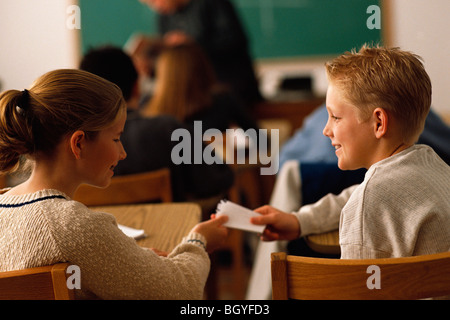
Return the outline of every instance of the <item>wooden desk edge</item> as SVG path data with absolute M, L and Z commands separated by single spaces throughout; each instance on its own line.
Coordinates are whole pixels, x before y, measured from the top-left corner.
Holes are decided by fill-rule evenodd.
M 338 230 L 333 231 L 321 234 L 316 234 L 310 235 L 305 237 L 306 242 L 311 249 L 317 252 L 327 254 L 340 254 L 339 235 Z
M 110 214 L 114 216 L 118 224 L 122 224 L 130 227 L 140 229 L 144 229 L 147 234 L 148 228 L 141 226 L 133 226 L 131 223 L 130 225 L 122 219 L 123 213 L 118 215 L 117 211 L 126 208 L 130 209 L 135 208 L 162 208 L 162 209 L 170 207 L 175 208 L 187 208 L 191 215 L 190 221 L 192 224 L 184 230 L 183 235 L 179 237 L 176 241 L 174 241 L 173 245 L 166 248 L 160 247 L 158 248 L 161 250 L 170 252 L 195 225 L 201 221 L 202 217 L 202 210 L 200 205 L 196 203 L 190 202 L 174 202 L 170 203 L 149 203 L 137 204 L 115 205 L 103 206 L 89 207 L 95 211 L 101 211 Z M 145 237 L 140 239 L 136 239 L 137 244 L 144 247 L 157 247 L 159 246 L 154 246 L 154 241 L 148 238 L 149 237 Z M 147 241 L 152 241 L 151 246 Z M 151 230 L 149 234 L 152 234 Z

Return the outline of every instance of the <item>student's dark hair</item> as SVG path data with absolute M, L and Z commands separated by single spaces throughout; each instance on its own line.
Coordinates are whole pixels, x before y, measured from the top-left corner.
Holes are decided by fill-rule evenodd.
M 87 71 L 102 77 L 114 83 L 121 88 L 124 97 L 127 101 L 131 98 L 133 87 L 136 83 L 138 79 L 138 74 L 132 60 L 122 49 L 111 46 L 102 47 L 91 49 L 83 58 L 80 64 L 80 69 Z
M 85 71 L 70 69 L 62 69 L 49 72 L 38 78 L 33 84 L 29 90 L 9 90 L 0 94 L 0 172 L 7 172 L 16 169 L 22 156 L 28 156 L 32 158 L 39 153 L 51 155 L 62 139 L 78 130 L 83 130 L 88 138 L 95 139 L 99 131 L 114 124 L 122 110 L 126 110 L 126 105 L 120 89 L 112 83 L 100 77 Z

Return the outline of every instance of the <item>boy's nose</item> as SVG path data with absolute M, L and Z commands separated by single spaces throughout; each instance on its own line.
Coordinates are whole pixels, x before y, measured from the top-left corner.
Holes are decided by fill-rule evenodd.
M 331 131 L 329 127 L 329 123 L 327 120 L 327 123 L 324 128 L 323 131 L 323 135 L 329 137 L 331 136 Z

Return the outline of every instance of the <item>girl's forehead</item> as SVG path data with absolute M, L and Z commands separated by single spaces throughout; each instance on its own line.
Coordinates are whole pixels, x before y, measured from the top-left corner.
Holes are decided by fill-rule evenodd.
M 111 127 L 112 127 L 112 130 L 118 131 L 116 130 L 123 131 L 127 117 L 127 113 L 124 111 L 120 111 L 116 118 L 116 119 Z
M 113 134 L 120 133 L 118 134 L 122 133 L 124 128 L 127 116 L 127 113 L 122 111 L 119 111 L 119 112 L 115 119 L 111 124 L 100 131 L 100 132 L 113 133 Z

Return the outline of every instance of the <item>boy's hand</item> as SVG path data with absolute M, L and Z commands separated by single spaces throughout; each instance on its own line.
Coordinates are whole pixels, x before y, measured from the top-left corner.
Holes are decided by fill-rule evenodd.
M 270 206 L 267 205 L 254 210 L 262 215 L 260 216 L 251 218 L 251 223 L 259 225 L 267 225 L 261 237 L 261 239 L 265 241 L 284 240 L 293 240 L 298 238 L 301 232 L 299 223 L 297 219 L 294 215 L 280 211 Z

